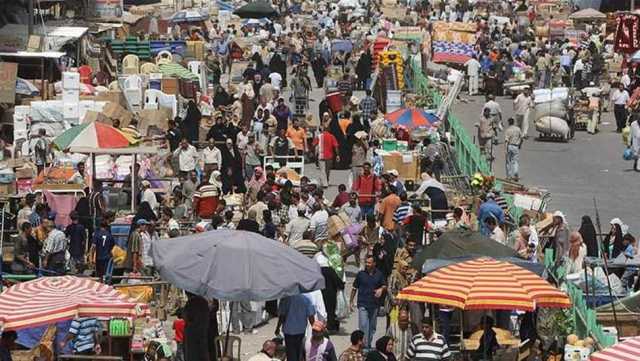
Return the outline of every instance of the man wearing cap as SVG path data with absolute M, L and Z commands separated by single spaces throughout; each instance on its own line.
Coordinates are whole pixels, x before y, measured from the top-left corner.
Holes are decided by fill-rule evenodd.
M 157 215 L 159 203 L 158 202 L 155 193 L 150 189 L 151 185 L 149 181 L 144 179 L 141 183 L 143 191 L 141 197 L 141 203 L 143 202 L 147 202 L 156 215 Z
M 390 185 L 394 186 L 396 190 L 396 194 L 399 194 L 406 193 L 406 190 L 403 183 L 399 178 L 399 173 L 396 169 L 392 169 L 388 171 L 388 175 L 391 177 L 390 181 Z
M 422 321 L 422 329 L 421 333 L 415 335 L 411 340 L 405 355 L 405 359 L 411 361 L 440 361 L 449 360 L 451 356 L 447 343 L 443 336 L 434 332 L 432 320 L 429 318 L 424 318 Z
M 483 235 L 487 236 L 491 236 L 491 230 L 487 226 L 486 221 L 489 217 L 493 217 L 497 220 L 497 224 L 500 225 L 504 223 L 505 219 L 504 212 L 500 206 L 496 203 L 495 198 L 495 194 L 491 192 L 486 195 L 486 201 L 481 204 L 478 210 L 478 220 L 480 224 L 480 231 Z
M 305 360 L 310 361 L 337 361 L 337 358 L 335 348 L 333 344 L 325 335 L 326 328 L 324 322 L 317 320 L 313 323 L 312 330 L 312 336 L 305 341 Z

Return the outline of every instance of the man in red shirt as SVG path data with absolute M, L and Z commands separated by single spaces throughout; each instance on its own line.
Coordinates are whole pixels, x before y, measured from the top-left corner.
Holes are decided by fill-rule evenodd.
M 177 345 L 176 356 L 175 360 L 180 361 L 184 361 L 184 331 L 186 322 L 182 317 L 182 311 L 180 308 L 176 313 L 176 318 L 173 323 L 172 327 L 174 331 L 174 338 Z
M 337 155 L 338 149 L 338 143 L 335 137 L 325 128 L 314 141 L 314 145 L 317 145 L 318 156 L 321 175 L 321 184 L 323 188 L 327 188 L 329 184 L 330 174 L 334 161 L 334 159 L 339 162 L 341 158 Z
M 358 202 L 361 209 L 362 215 L 365 219 L 369 214 L 373 215 L 376 202 L 376 198 L 381 189 L 381 184 L 379 179 L 371 171 L 371 163 L 365 162 L 363 165 L 363 172 L 354 181 L 352 188 L 353 191 L 358 193 L 359 197 L 359 201 Z

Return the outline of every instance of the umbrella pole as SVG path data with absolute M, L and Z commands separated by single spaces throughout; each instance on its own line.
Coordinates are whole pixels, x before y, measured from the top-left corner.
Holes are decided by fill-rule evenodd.
M 226 333 L 225 340 L 223 348 L 222 357 L 224 357 L 227 353 L 228 346 L 230 334 L 230 329 L 233 312 L 233 302 L 229 302 L 229 316 L 228 320 Z
M 462 353 L 465 350 L 464 345 L 464 310 L 462 309 L 460 309 L 460 349 Z

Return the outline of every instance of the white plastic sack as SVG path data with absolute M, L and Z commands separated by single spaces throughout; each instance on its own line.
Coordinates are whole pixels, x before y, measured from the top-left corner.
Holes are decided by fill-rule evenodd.
M 539 119 L 535 121 L 536 130 L 541 133 L 548 135 L 553 135 L 562 137 L 567 140 L 569 135 L 570 130 L 568 124 L 564 119 L 550 116 L 546 116 Z
M 553 100 L 564 100 L 568 99 L 569 89 L 563 87 L 559 88 L 547 89 L 549 88 L 541 89 L 537 89 L 533 90 L 534 101 L 537 105 L 537 103 L 542 103 L 547 102 Z
M 534 108 L 535 114 L 535 120 L 546 116 L 555 117 L 566 119 L 567 113 L 566 104 L 561 100 L 552 100 L 552 101 L 541 103 L 537 103 Z
M 337 295 L 336 316 L 339 319 L 345 319 L 349 316 L 349 312 L 347 299 L 344 290 L 340 290 Z

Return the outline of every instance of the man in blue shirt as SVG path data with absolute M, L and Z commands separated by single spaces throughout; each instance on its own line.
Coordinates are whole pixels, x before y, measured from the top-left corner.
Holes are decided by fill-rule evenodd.
M 354 300 L 357 293 L 358 323 L 360 328 L 365 334 L 365 348 L 369 349 L 371 346 L 372 339 L 376 331 L 378 310 L 383 298 L 382 297 L 386 289 L 385 280 L 383 275 L 376 267 L 376 262 L 374 256 L 368 256 L 365 265 L 365 270 L 360 271 L 356 276 L 354 282 L 350 300 L 350 308 L 353 309 Z
M 99 353 L 99 338 L 102 328 L 99 321 L 95 318 L 82 317 L 72 321 L 67 336 L 60 344 L 60 349 L 64 349 L 67 343 L 72 340 L 71 345 L 72 349 L 75 354 L 82 354 L 89 355 Z
M 279 319 L 275 331 L 276 335 L 280 334 L 280 327 L 282 327 L 286 349 L 287 361 L 298 361 L 302 360 L 303 352 L 303 342 L 307 325 L 308 324 L 314 325 L 316 310 L 310 299 L 300 294 L 284 298 L 280 301 L 278 313 Z
M 109 224 L 111 220 L 111 216 L 105 213 L 105 217 L 101 219 L 100 228 L 93 233 L 92 246 L 95 250 L 96 258 L 96 277 L 103 277 L 106 272 L 107 265 L 112 256 L 111 253 L 116 242 L 111 233 Z
M 500 206 L 496 203 L 495 198 L 495 194 L 490 192 L 486 196 L 486 201 L 479 207 L 478 212 L 478 221 L 480 225 L 480 233 L 486 236 L 491 236 L 491 230 L 487 226 L 485 222 L 488 217 L 494 217 L 498 221 L 498 225 L 502 225 L 505 220 L 504 212 Z
M 72 211 L 69 216 L 72 222 L 66 227 L 65 232 L 66 235 L 69 240 L 69 251 L 72 262 L 72 273 L 81 272 L 83 263 L 84 265 L 84 258 L 86 247 L 87 233 L 84 225 L 79 223 L 79 215 L 77 211 Z

